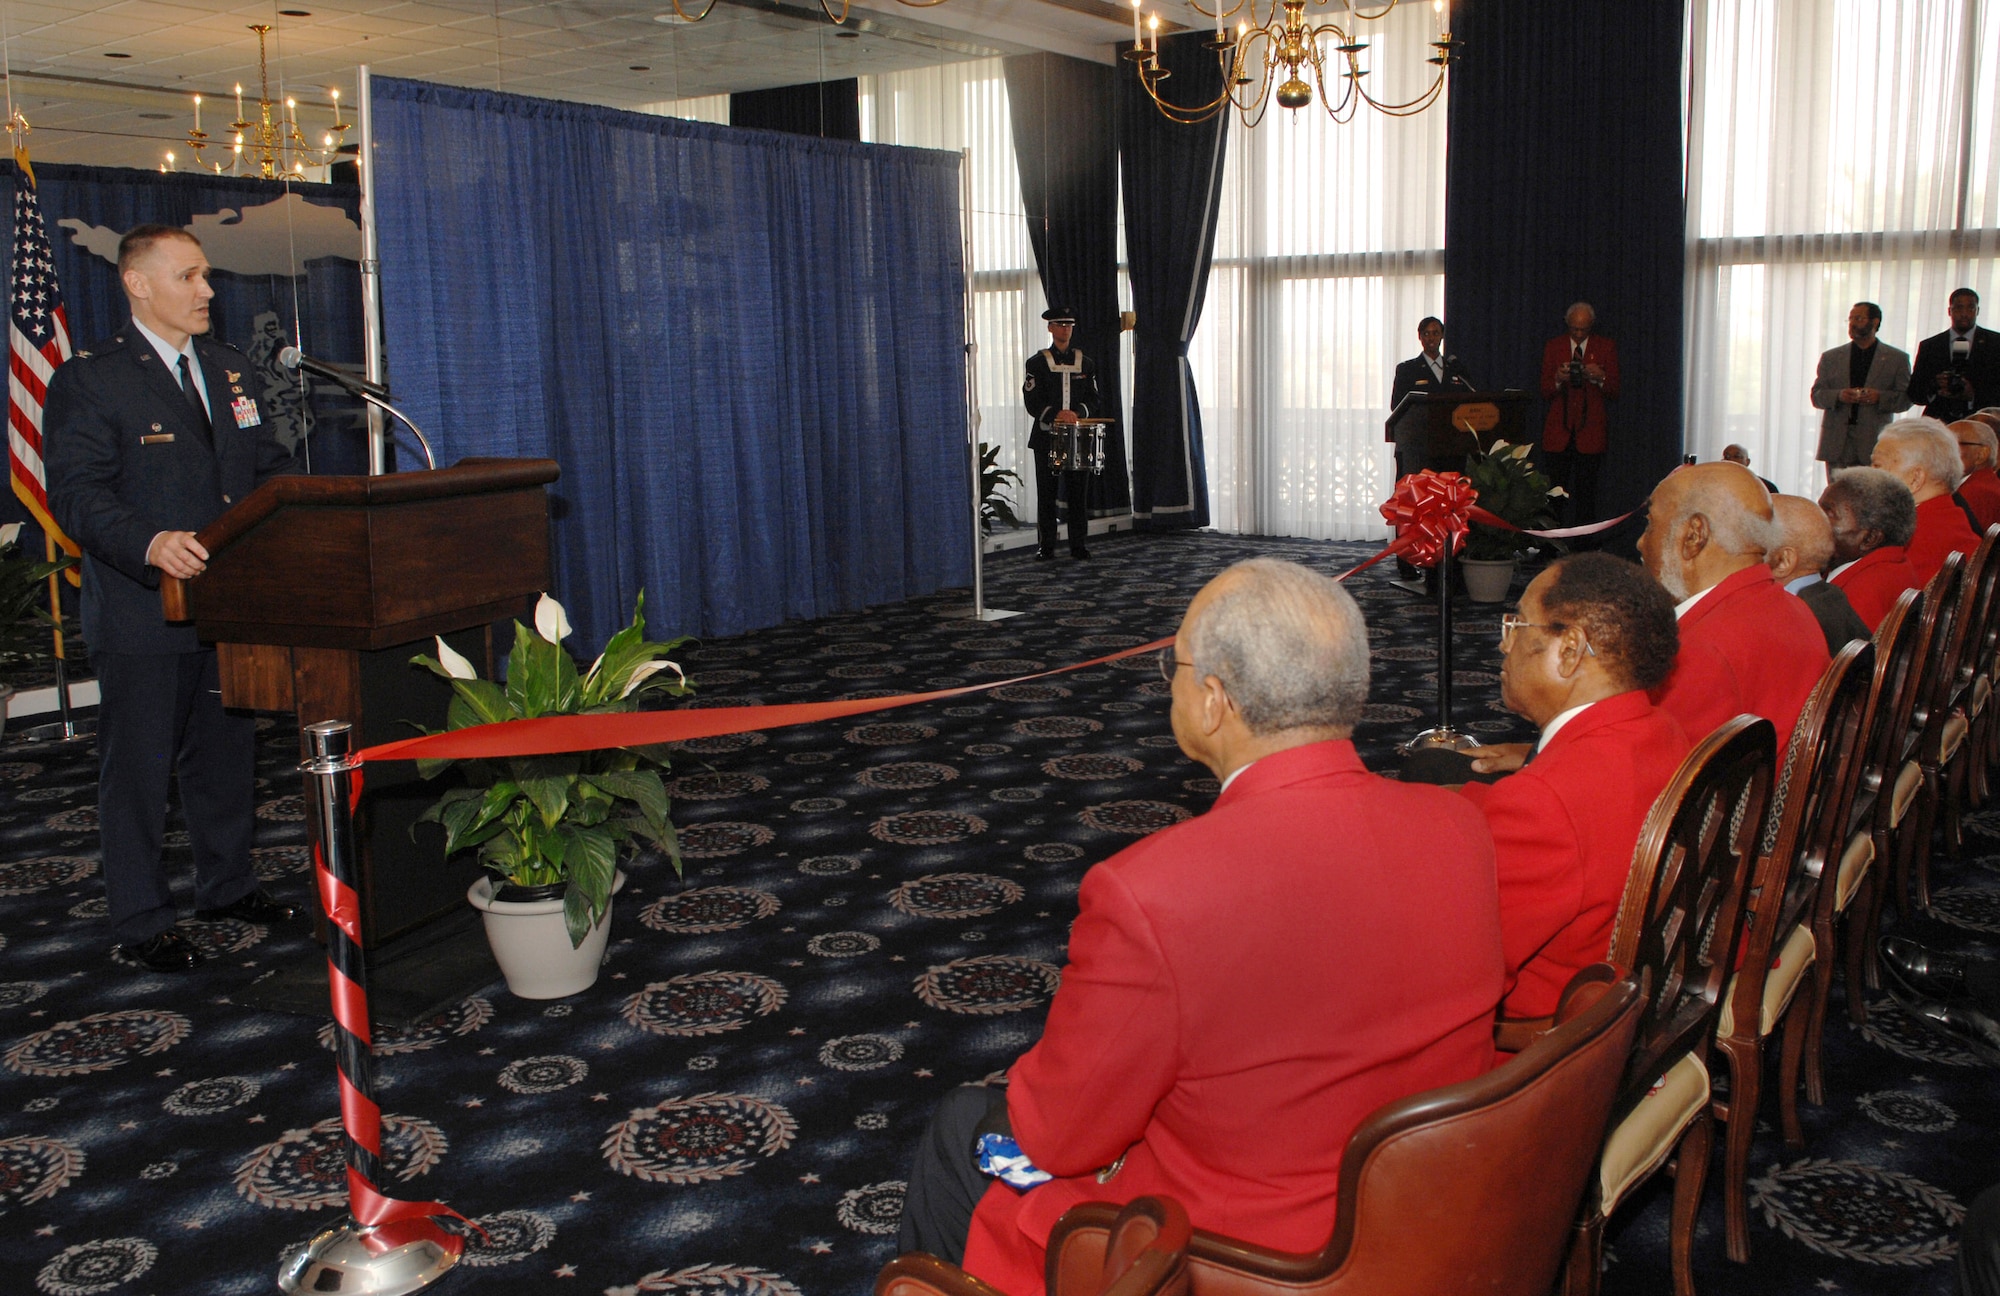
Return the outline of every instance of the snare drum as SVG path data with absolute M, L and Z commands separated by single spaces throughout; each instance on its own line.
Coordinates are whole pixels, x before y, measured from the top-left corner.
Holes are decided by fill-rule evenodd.
M 1106 428 L 1116 421 L 1108 418 L 1080 419 L 1072 424 L 1051 427 L 1053 439 L 1049 452 L 1051 466 L 1055 471 L 1103 473 L 1104 468 L 1104 437 Z

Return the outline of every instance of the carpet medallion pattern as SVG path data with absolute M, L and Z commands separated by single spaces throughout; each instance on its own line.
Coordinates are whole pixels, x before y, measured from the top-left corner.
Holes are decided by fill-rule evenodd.
M 497 983 L 420 1024 L 374 1037 L 389 1191 L 448 1201 L 487 1230 L 440 1290 L 825 1296 L 864 1292 L 893 1249 L 909 1150 L 938 1098 L 955 1084 L 994 1081 L 1036 1037 L 1059 981 L 1083 872 L 1133 841 L 1206 810 L 1217 782 L 1178 753 L 1154 661 L 1140 657 L 873 717 L 680 744 L 671 782 L 687 877 L 651 857 L 629 866 L 599 984 L 559 1003 L 518 1000 Z M 245 1009 L 232 999 L 252 979 L 316 953 L 305 931 L 231 921 L 183 923 L 211 961 L 192 976 L 148 975 L 107 960 L 90 743 L 0 746 L 0 1292 L 253 1293 L 272 1289 L 277 1252 L 338 1212 L 342 1167 L 329 1023 Z M 2000 1171 L 2000 1131 L 1987 1070 L 1874 995 L 1867 1027 L 1828 1026 L 1829 1105 L 1806 1109 L 1811 1144 L 1801 1155 L 1762 1132 L 1752 1163 L 1755 1261 L 1745 1269 L 1720 1258 L 1719 1194 L 1711 1190 L 1696 1250 L 1703 1291 L 1943 1293 L 1963 1205 Z M 989 565 L 988 600 L 1024 615 L 988 623 L 943 618 L 944 597 L 699 645 L 686 658 L 704 707 L 865 696 L 999 680 L 1100 655 L 1170 633 L 1194 590 L 1231 560 L 1269 554 L 1343 571 L 1366 547 L 1206 536 L 1108 538 L 1088 565 L 1004 557 Z M 1374 768 L 1391 768 L 1390 746 L 1433 720 L 1435 610 L 1370 572 L 1349 585 L 1368 616 L 1376 679 L 1357 745 Z M 280 898 L 303 903 L 310 880 L 290 716 L 261 718 L 256 869 Z M 1938 916 L 1926 934 L 1978 951 L 2000 926 L 2000 811 L 1974 815 L 1967 865 L 1939 871 Z M 1497 609 L 1468 607 L 1456 624 L 1454 686 L 1459 725 L 1494 741 L 1528 736 L 1497 699 Z M 1607 1291 L 1666 1292 L 1665 1198 L 1651 1191 L 1613 1223 Z M 188 871 L 187 836 L 176 819 L 168 853 Z

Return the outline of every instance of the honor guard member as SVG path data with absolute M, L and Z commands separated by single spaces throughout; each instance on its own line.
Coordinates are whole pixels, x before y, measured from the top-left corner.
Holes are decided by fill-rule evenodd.
M 250 862 L 254 805 L 255 721 L 249 713 L 224 711 L 215 649 L 200 642 L 192 625 L 166 622 L 158 592 L 162 573 L 185 579 L 202 573 L 209 555 L 195 535 L 269 476 L 295 470 L 291 453 L 277 441 L 248 382 L 250 364 L 240 351 L 210 338 L 208 262 L 197 239 L 178 227 L 141 224 L 122 238 L 117 265 L 133 318 L 116 336 L 59 366 L 48 384 L 44 428 L 49 502 L 56 521 L 83 548 L 81 626 L 99 682 L 100 836 L 109 917 L 119 958 L 156 971 L 188 971 L 203 960 L 195 945 L 175 929 L 177 912 L 161 857 L 170 783 L 176 777 L 195 865 L 194 903 L 199 916 L 271 924 L 299 914 L 261 891 Z
M 1056 495 L 1059 476 L 1067 511 L 1069 551 L 1074 558 L 1087 559 L 1088 516 L 1085 500 L 1089 474 L 1074 463 L 1061 472 L 1049 460 L 1058 430 L 1090 416 L 1099 403 L 1095 363 L 1070 345 L 1075 323 L 1074 312 L 1063 306 L 1044 311 L 1052 345 L 1028 358 L 1023 386 L 1024 406 L 1036 422 L 1028 443 L 1034 459 L 1037 500 L 1038 561 L 1054 558 L 1056 533 Z

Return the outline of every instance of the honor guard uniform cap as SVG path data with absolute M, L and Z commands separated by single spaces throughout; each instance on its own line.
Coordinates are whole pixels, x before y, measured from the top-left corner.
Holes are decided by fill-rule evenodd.
M 1044 311 L 1041 317 L 1045 322 L 1075 325 L 1075 313 L 1066 307 L 1056 307 Z

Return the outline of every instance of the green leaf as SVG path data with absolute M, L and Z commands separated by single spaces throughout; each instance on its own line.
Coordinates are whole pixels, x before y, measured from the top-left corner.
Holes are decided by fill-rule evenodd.
M 610 771 L 586 776 L 586 781 L 615 797 L 637 803 L 648 820 L 656 823 L 665 820 L 670 810 L 670 800 L 659 775 L 651 770 L 629 770 L 625 771 Z
M 520 782 L 520 788 L 533 803 L 544 824 L 552 828 L 560 823 L 570 804 L 570 786 L 574 776 L 527 777 Z

